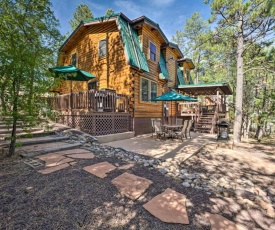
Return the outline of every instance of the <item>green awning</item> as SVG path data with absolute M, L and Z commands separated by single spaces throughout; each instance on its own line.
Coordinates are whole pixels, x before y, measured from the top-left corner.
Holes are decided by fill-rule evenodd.
M 88 81 L 96 77 L 92 74 L 78 68 L 72 65 L 68 65 L 70 66 L 63 66 L 51 68 L 49 68 L 50 71 L 55 73 L 55 77 L 58 78 L 63 78 L 64 80 L 79 81 Z
M 198 99 L 194 98 L 187 96 L 184 95 L 176 92 L 177 91 L 172 90 L 171 91 L 167 93 L 157 97 L 151 100 L 154 101 L 198 101 L 196 100 Z
M 163 79 L 170 79 L 170 78 L 166 65 L 166 61 L 162 52 L 160 52 L 160 59 L 159 63 L 160 71 L 160 78 Z

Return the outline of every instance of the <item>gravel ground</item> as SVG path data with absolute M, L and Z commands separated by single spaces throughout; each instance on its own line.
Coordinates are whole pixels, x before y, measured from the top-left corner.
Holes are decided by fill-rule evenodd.
M 157 168 L 144 166 L 135 162 L 135 166 L 129 170 L 121 169 L 113 170 L 106 178 L 101 179 L 83 170 L 82 167 L 105 161 L 113 164 L 117 163 L 121 166 L 128 163 L 109 152 L 120 151 L 104 147 L 96 147 L 94 153 L 96 158 L 87 160 L 79 160 L 75 165 L 48 175 L 41 175 L 36 171 L 41 168 L 34 169 L 24 163 L 21 158 L 6 159 L 0 163 L 0 229 L 147 229 L 211 229 L 208 220 L 202 215 L 206 212 L 217 213 L 234 222 L 239 224 L 245 229 L 275 229 L 275 220 L 267 216 L 264 211 L 247 200 L 240 200 L 224 197 L 198 189 L 183 187 L 181 179 L 163 175 Z M 145 210 L 142 205 L 164 191 L 167 187 L 185 195 L 187 199 L 186 205 L 190 224 L 186 225 L 163 223 Z M 238 174 L 234 166 L 236 160 L 228 159 L 214 151 L 208 154 L 192 158 L 185 166 L 188 171 L 199 172 L 210 172 L 218 177 L 232 173 L 236 178 L 246 175 Z M 138 200 L 134 201 L 122 196 L 112 184 L 111 180 L 120 175 L 125 171 L 151 180 L 153 183 L 146 192 Z M 243 173 L 247 171 L 242 168 L 242 164 L 238 162 L 239 172 Z M 268 182 L 271 183 L 274 175 L 268 175 Z M 25 191 L 27 187 L 34 187 L 29 192 Z M 266 182 L 258 186 L 267 185 Z
M 114 157 L 98 157 L 88 160 L 79 160 L 78 164 L 51 174 L 45 175 L 40 174 L 30 167 L 23 163 L 22 159 L 9 159 L 1 162 L 0 171 L 0 228 L 3 229 L 159 229 L 209 229 L 209 225 L 206 220 L 200 216 L 206 211 L 210 211 L 211 203 L 207 194 L 195 189 L 189 189 L 182 187 L 179 181 L 164 176 L 155 169 L 150 169 L 141 165 L 136 165 L 130 170 L 121 170 L 117 169 L 109 174 L 106 178 L 102 179 L 96 177 L 82 170 L 83 167 L 106 160 L 111 163 L 126 164 Z M 190 222 L 190 225 L 172 224 L 163 223 L 143 209 L 142 205 L 169 187 L 187 196 L 187 209 Z M 144 195 L 135 202 L 127 198 L 123 197 L 111 183 L 111 180 L 126 171 L 150 179 L 153 183 Z M 33 186 L 33 190 L 26 192 L 26 187 Z

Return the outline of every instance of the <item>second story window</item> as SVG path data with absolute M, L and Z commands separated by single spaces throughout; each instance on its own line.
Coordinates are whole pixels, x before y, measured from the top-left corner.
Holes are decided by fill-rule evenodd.
M 99 42 L 99 50 L 98 48 L 99 58 L 101 58 L 107 56 L 107 40 L 105 39 L 101 40 Z
M 71 60 L 71 65 L 75 66 L 76 68 L 77 64 L 77 55 L 75 52 L 73 55 L 72 53 Z
M 149 42 L 149 46 L 150 56 L 150 60 L 156 61 L 156 45 L 155 45 L 151 42 Z

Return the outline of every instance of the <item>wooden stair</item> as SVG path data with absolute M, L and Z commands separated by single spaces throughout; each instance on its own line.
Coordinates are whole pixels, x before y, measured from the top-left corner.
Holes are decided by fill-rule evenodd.
M 206 113 L 202 114 L 198 121 L 195 125 L 194 131 L 196 132 L 205 133 L 211 133 L 212 126 L 212 122 L 214 115 L 214 113 Z

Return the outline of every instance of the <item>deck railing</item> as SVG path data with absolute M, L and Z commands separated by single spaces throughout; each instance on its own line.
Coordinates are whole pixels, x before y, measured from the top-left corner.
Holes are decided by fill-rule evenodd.
M 95 112 L 129 112 L 129 95 L 117 94 L 114 92 L 107 91 L 91 90 L 88 91 L 76 92 L 61 95 L 49 98 L 49 103 L 52 110 L 62 111 L 77 110 L 85 110 Z

